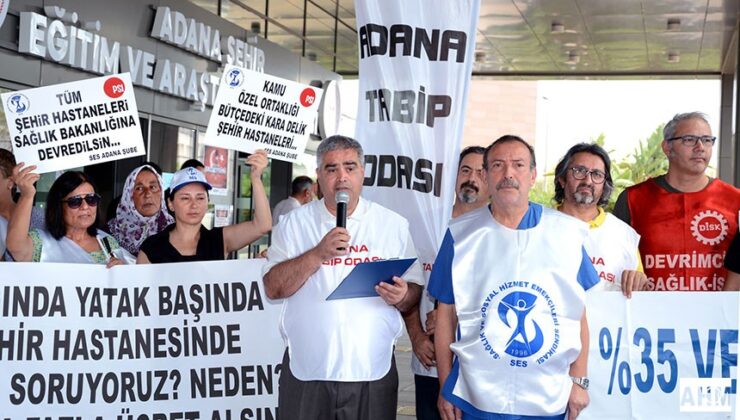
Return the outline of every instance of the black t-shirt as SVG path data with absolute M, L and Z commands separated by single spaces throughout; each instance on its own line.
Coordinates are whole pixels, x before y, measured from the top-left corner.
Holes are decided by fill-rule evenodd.
M 727 251 L 724 262 L 725 267 L 730 271 L 737 273 L 740 273 L 740 233 L 737 233 L 734 237 Z
M 148 238 L 144 241 L 140 248 L 146 255 L 151 263 L 193 262 L 194 261 L 220 261 L 225 259 L 223 240 L 223 228 L 220 227 L 209 230 L 202 226 L 200 229 L 200 236 L 195 255 L 181 255 L 177 250 L 169 241 L 169 234 L 174 228 L 176 224 L 172 223 L 163 231 Z

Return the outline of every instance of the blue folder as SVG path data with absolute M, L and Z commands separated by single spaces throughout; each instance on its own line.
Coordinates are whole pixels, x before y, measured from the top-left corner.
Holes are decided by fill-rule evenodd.
M 327 300 L 343 299 L 378 296 L 374 287 L 382 281 L 393 284 L 393 276 L 401 277 L 416 260 L 416 258 L 408 258 L 406 259 L 398 259 L 382 260 L 358 264 L 327 298 Z

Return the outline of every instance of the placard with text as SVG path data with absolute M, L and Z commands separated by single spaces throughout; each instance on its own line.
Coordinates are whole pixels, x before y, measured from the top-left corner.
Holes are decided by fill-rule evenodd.
M 145 154 L 145 150 L 132 83 L 128 73 L 119 74 L 7 93 L 1 95 L 14 155 L 17 161 L 38 166 L 36 173 L 43 173 L 64 170 L 99 163 L 118 160 Z
M 208 126 L 205 139 L 205 144 L 251 153 L 259 149 L 267 150 L 268 157 L 290 162 L 296 162 L 304 152 L 307 141 L 315 123 L 323 91 L 319 88 L 233 66 L 226 66 Z

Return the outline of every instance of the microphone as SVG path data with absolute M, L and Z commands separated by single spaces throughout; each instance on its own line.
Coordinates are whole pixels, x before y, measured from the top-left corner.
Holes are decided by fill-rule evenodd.
M 336 226 L 339 227 L 346 228 L 347 210 L 347 206 L 350 199 L 349 193 L 345 191 L 339 191 L 335 193 L 336 211 Z

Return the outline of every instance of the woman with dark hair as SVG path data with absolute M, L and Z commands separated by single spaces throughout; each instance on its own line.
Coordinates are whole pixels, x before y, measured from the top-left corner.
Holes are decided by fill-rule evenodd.
M 125 264 L 127 259 L 134 259 L 131 255 L 120 247 L 117 241 L 109 235 L 97 229 L 100 218 L 98 208 L 101 198 L 95 191 L 92 181 L 82 172 L 72 171 L 62 174 L 53 184 L 47 197 L 46 216 L 46 229 L 29 229 L 31 211 L 36 190 L 34 184 L 41 175 L 31 172 L 37 167 L 33 166 L 23 168 L 24 164 L 20 163 L 13 169 L 13 180 L 20 190 L 20 197 L 8 227 L 7 249 L 16 261 L 83 263 L 105 264 L 109 267 L 120 264 Z
M 161 177 L 152 166 L 146 164 L 134 169 L 128 176 L 125 182 L 123 193 L 117 206 L 115 218 L 108 222 L 109 231 L 122 247 L 133 255 L 137 255 L 141 244 L 149 237 L 162 231 L 175 220 L 166 211 L 164 191 Z
M 227 254 L 242 248 L 271 230 L 272 220 L 268 201 L 261 176 L 268 163 L 266 151 L 258 150 L 247 158 L 246 164 L 251 166 L 250 178 L 252 186 L 254 205 L 254 220 L 208 230 L 201 224 L 208 209 L 208 191 L 213 188 L 207 181 L 203 173 L 192 167 L 182 169 L 174 174 L 170 185 L 171 193 L 167 198 L 167 206 L 174 214 L 175 222 L 163 231 L 146 239 L 141 246 L 137 259 L 137 264 L 224 260 Z

